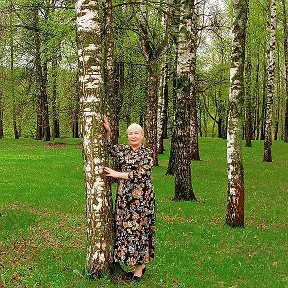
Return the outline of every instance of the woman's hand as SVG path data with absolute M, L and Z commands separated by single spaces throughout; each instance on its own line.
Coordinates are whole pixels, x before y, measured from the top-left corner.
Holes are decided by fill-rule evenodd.
M 120 173 L 108 167 L 104 167 L 104 169 L 106 176 L 109 176 L 114 178 L 118 178 L 118 173 Z
M 103 115 L 102 119 L 104 128 L 106 131 L 107 132 L 111 132 L 111 130 L 110 125 L 108 119 L 106 115 Z
M 119 172 L 112 169 L 108 167 L 104 167 L 104 169 L 105 175 L 110 177 L 117 178 L 126 179 L 126 181 L 129 177 L 128 178 L 128 173 L 123 172 Z
M 103 115 L 102 120 L 103 125 L 106 132 L 106 139 L 108 140 L 110 139 L 111 131 L 110 125 L 108 119 L 106 115 Z

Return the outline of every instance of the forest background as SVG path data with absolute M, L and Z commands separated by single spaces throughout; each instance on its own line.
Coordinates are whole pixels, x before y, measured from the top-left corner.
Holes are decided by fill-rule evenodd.
M 49 110 L 51 137 L 79 137 L 79 89 L 77 69 L 76 27 L 74 1 L 1 1 L 1 42 L 0 123 L 0 137 L 37 137 L 42 139 L 43 135 L 37 135 L 37 115 L 39 118 L 45 109 Z M 232 11 L 230 2 L 211 2 L 199 1 L 197 5 L 197 37 L 196 76 L 197 112 L 200 136 L 226 138 L 228 97 L 229 93 Z M 123 5 L 122 1 L 113 1 L 114 54 L 120 86 L 119 95 L 122 100 L 118 110 L 123 128 L 132 121 L 144 123 L 145 107 L 147 91 L 147 70 L 139 39 L 137 24 L 130 5 Z M 246 94 L 245 119 L 244 123 L 251 123 L 246 119 L 251 114 L 253 139 L 264 139 L 264 127 L 267 98 L 267 45 L 269 37 L 269 1 L 250 1 L 246 43 L 246 68 L 245 72 Z M 282 3 L 278 1 L 277 6 L 276 54 L 275 91 L 273 106 L 273 138 L 283 140 L 285 135 L 285 119 L 287 95 L 285 84 L 285 60 L 284 45 L 285 41 L 284 26 L 286 22 Z M 168 96 L 168 106 L 167 129 L 170 136 L 173 125 L 173 73 L 175 50 L 172 44 L 157 59 L 159 63 L 159 80 L 164 74 L 163 64 L 168 63 L 169 67 Z M 161 2 L 150 2 L 149 37 L 153 47 L 157 47 L 165 31 L 163 12 L 168 6 Z M 47 103 L 43 105 L 41 98 L 40 82 L 42 81 L 46 91 Z M 244 138 L 247 130 L 243 124 Z
M 177 27 L 184 17 L 185 10 L 177 10 L 173 3 L 169 1 L 135 3 L 130 1 L 103 1 L 100 11 L 101 37 L 104 84 L 104 108 L 114 124 L 119 122 L 121 135 L 125 134 L 125 128 L 133 121 L 140 122 L 148 134 L 148 140 L 153 138 L 149 133 L 157 130 L 159 154 L 164 153 L 163 138 L 172 138 L 186 123 L 184 119 L 196 116 L 198 124 L 192 129 L 197 136 L 203 137 L 203 143 L 209 143 L 210 137 L 227 139 L 229 104 L 232 28 L 234 15 L 232 2 L 193 2 L 193 33 L 189 35 L 180 29 L 181 37 L 177 36 Z M 9 142 L 9 138 L 30 138 L 48 141 L 62 137 L 62 144 L 58 141 L 51 143 L 50 147 L 67 146 L 67 137 L 79 138 L 81 134 L 80 130 L 81 100 L 81 86 L 79 79 L 77 49 L 79 39 L 76 33 L 74 1 L 1 1 L 1 46 L 0 127 L 0 137 Z M 242 131 L 241 139 L 246 139 L 246 146 L 251 147 L 251 140 L 264 140 L 267 111 L 271 112 L 273 139 L 287 142 L 287 108 L 286 61 L 287 38 L 285 0 L 277 5 L 276 29 L 275 56 L 271 61 L 271 18 L 270 1 L 250 1 L 245 43 L 246 48 L 244 78 L 245 93 L 240 100 Z M 185 54 L 181 50 L 187 49 L 183 43 L 193 34 L 193 38 L 193 101 L 188 105 L 196 114 L 186 114 L 187 110 L 181 110 L 181 101 L 178 93 L 180 87 L 184 92 L 187 83 L 176 78 L 184 71 Z M 22 285 L 21 283 L 40 283 L 44 279 L 37 281 L 24 269 L 16 272 L 7 268 L 5 263 L 1 276 L 2 282 Z M 277 282 L 271 276 L 269 285 L 285 285 L 285 260 L 278 256 L 279 261 L 269 259 L 268 264 L 270 271 L 279 267 Z M 227 282 L 238 285 L 234 277 L 221 281 L 222 272 L 216 272 L 216 279 L 201 279 L 202 283 L 211 282 L 220 286 L 225 286 Z M 104 8 L 107 3 L 112 4 L 113 18 L 112 26 L 107 30 L 108 18 Z M 276 221 L 280 251 L 285 251 L 282 241 L 282 221 Z M 112 87 L 110 82 L 109 62 L 112 58 L 113 62 L 113 76 Z M 157 105 L 157 128 L 150 125 L 155 123 L 155 115 L 151 115 L 153 106 Z M 269 79 L 270 63 L 274 61 L 275 77 Z M 249 279 L 240 280 L 240 287 L 250 287 Z M 251 226 L 262 227 L 270 224 L 249 222 Z M 53 280 L 64 287 L 64 281 L 61 277 Z M 180 277 L 177 284 L 191 285 Z M 281 151 L 286 151 L 288 147 L 275 145 L 280 148 L 275 155 Z M 20 210 L 24 207 L 17 203 L 12 210 Z M 113 35 L 113 56 L 109 47 Z M 170 157 L 167 173 L 171 175 L 171 161 Z M 83 278 L 83 273 L 76 270 L 72 272 Z M 242 1 L 243 8 L 248 9 L 248 2 Z M 173 285 L 173 277 L 169 278 L 167 285 Z M 258 153 L 261 141 L 255 141 Z M 162 278 L 161 288 L 167 284 Z M 261 281 L 256 278 L 257 288 Z M 7 256 L 9 249 L 2 254 Z M 19 141 L 20 148 L 23 142 Z

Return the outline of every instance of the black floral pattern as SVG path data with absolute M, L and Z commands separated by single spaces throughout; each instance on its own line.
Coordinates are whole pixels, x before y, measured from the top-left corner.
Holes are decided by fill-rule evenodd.
M 116 199 L 115 215 L 116 235 L 114 254 L 115 261 L 123 263 L 132 266 L 137 265 L 146 264 L 154 258 L 155 224 L 155 198 L 154 191 L 151 179 L 151 169 L 153 165 L 153 161 L 150 151 L 143 146 L 134 151 L 129 145 L 114 145 L 108 144 L 108 150 L 110 155 L 118 159 L 122 172 L 127 172 L 129 176 L 129 180 L 120 179 Z

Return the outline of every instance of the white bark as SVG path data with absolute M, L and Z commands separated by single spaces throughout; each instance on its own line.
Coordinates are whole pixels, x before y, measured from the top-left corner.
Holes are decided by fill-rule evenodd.
M 231 62 L 230 75 L 230 83 L 229 104 L 227 132 L 227 170 L 228 178 L 226 223 L 232 227 L 236 226 L 239 227 L 244 226 L 244 182 L 241 145 L 242 135 L 242 110 L 244 98 L 244 82 L 243 78 L 245 54 L 245 38 L 247 17 L 248 3 L 246 0 L 234 0 L 234 7 L 233 37 L 232 48 Z
M 102 122 L 103 82 L 101 72 L 101 60 L 100 31 L 98 11 L 98 1 L 80 0 L 76 2 L 77 19 L 78 51 L 78 56 L 80 68 L 79 79 L 82 90 L 82 95 L 80 102 L 82 113 L 83 156 L 84 160 L 84 168 L 86 195 L 87 238 L 88 245 L 87 250 L 87 263 L 88 271 L 93 275 L 99 276 L 110 270 L 113 261 L 112 252 L 113 226 L 111 193 L 110 188 L 103 173 L 103 167 L 107 164 L 106 155 L 106 144 Z

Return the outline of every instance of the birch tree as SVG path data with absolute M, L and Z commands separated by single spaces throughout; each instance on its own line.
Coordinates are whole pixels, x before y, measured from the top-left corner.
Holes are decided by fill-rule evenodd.
M 110 271 L 113 265 L 112 247 L 113 245 L 113 219 L 111 191 L 103 172 L 103 166 L 107 165 L 106 145 L 102 122 L 103 104 L 103 81 L 101 73 L 101 44 L 99 18 L 99 1 L 85 0 L 78 0 L 76 3 L 76 10 L 77 14 L 76 18 L 78 39 L 78 55 L 80 67 L 79 79 L 82 91 L 80 101 L 82 117 L 82 125 L 83 147 L 84 169 L 86 193 L 87 240 L 88 244 L 87 251 L 87 267 L 90 274 L 98 277 L 105 273 Z
M 267 73 L 267 96 L 266 115 L 265 128 L 264 149 L 264 153 L 263 162 L 272 162 L 272 126 L 273 102 L 274 86 L 275 64 L 275 59 L 276 39 L 275 34 L 276 36 L 276 0 L 271 0 L 271 7 L 270 11 L 271 15 L 270 22 L 270 28 L 269 51 L 269 55 Z
M 288 142 L 288 33 L 287 24 L 286 5 L 286 0 L 282 0 L 283 10 L 283 17 L 284 37 L 284 43 L 285 71 L 285 81 L 286 103 L 285 114 L 284 133 L 284 141 L 287 142 Z
M 248 0 L 234 0 L 233 6 L 234 10 L 234 17 L 232 33 L 233 33 L 232 50 L 230 74 L 230 89 L 228 107 L 227 145 L 228 195 L 227 203 L 226 222 L 229 226 L 236 227 L 244 227 L 244 173 L 242 161 L 241 141 L 242 139 L 242 113 L 244 98 L 244 79 L 243 79 L 245 55 L 245 38 L 248 7 Z
M 251 76 L 252 66 L 250 54 L 248 54 L 246 66 L 246 103 L 245 107 L 246 111 L 245 116 L 246 119 L 245 124 L 246 136 L 245 134 L 246 142 L 246 147 L 251 147 L 252 145 L 253 131 L 253 117 L 252 112 L 251 93 Z
M 49 119 L 48 102 L 48 97 L 46 88 L 46 84 L 47 80 L 45 76 L 45 66 L 47 63 L 43 65 L 41 58 L 41 41 L 39 25 L 39 7 L 36 5 L 33 9 L 33 22 L 32 26 L 34 39 L 35 49 L 35 65 L 37 82 L 39 89 L 39 94 L 37 106 L 38 106 L 37 111 L 37 131 L 36 140 L 40 140 L 44 137 L 44 141 L 50 141 L 51 136 L 50 131 Z
M 194 55 L 193 50 L 190 46 L 192 44 L 189 31 L 195 23 L 193 23 L 194 5 L 194 1 L 181 0 L 179 9 L 180 15 L 178 46 L 177 77 L 177 92 L 175 118 L 175 139 L 176 143 L 174 152 L 176 161 L 175 166 L 175 195 L 174 200 L 196 200 L 192 187 L 191 172 L 191 122 L 193 111 L 191 108 L 193 99 L 193 91 L 191 94 L 191 86 L 196 84 L 195 82 L 191 82 L 191 67 Z

